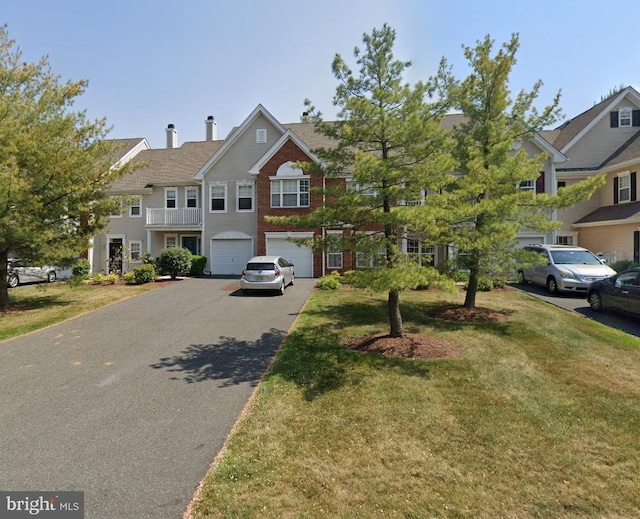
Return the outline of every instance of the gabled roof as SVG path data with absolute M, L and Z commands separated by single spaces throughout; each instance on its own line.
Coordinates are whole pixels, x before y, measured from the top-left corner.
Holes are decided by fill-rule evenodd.
M 114 154 L 112 158 L 112 164 L 116 165 L 127 162 L 141 150 L 150 149 L 149 145 L 146 138 L 124 138 L 122 139 L 114 139 L 110 141 L 114 143 Z
M 127 191 L 144 188 L 152 184 L 168 185 L 193 181 L 195 175 L 206 161 L 220 149 L 225 141 L 205 141 L 201 142 L 186 142 L 178 148 L 158 149 L 145 150 L 138 153 L 132 162 L 137 163 L 144 162 L 145 166 L 115 181 L 110 190 L 117 191 Z
M 603 163 L 598 169 L 617 167 L 627 163 L 636 162 L 640 161 L 640 129 L 622 146 L 613 154 L 603 162 Z
M 638 105 L 640 105 L 640 93 L 630 86 L 625 88 L 617 93 L 612 95 L 576 117 L 564 123 L 553 131 L 548 133 L 545 137 L 558 149 L 564 153 L 574 145 L 579 140 L 604 117 L 608 116 L 609 112 L 626 97 L 628 96 Z
M 243 122 L 239 127 L 233 129 L 223 144 L 202 166 L 197 172 L 195 176 L 195 180 L 202 180 L 207 172 L 233 145 L 253 122 L 261 115 L 267 119 L 270 123 L 281 131 L 284 134 L 286 130 L 282 124 L 260 104 L 259 104 Z
M 262 167 L 268 162 L 287 141 L 291 140 L 295 144 L 317 164 L 322 165 L 322 161 L 315 155 L 307 144 L 295 133 L 291 130 L 287 130 L 281 137 L 258 161 L 248 172 L 253 175 L 257 175 Z
M 596 225 L 599 223 L 604 223 L 611 224 L 612 222 L 625 223 L 632 223 L 640 221 L 640 202 L 632 202 L 630 203 L 618 204 L 610 206 L 601 207 L 589 214 L 576 221 L 573 225 L 577 227 L 583 226 Z

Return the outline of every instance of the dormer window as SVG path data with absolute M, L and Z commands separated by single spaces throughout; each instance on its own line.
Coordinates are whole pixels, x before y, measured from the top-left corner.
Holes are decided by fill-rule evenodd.
M 619 119 L 619 127 L 632 127 L 632 109 L 628 107 L 624 107 L 619 109 L 618 115 Z
M 640 127 L 640 110 L 629 107 L 621 107 L 620 109 L 610 112 L 610 128 L 619 128 Z

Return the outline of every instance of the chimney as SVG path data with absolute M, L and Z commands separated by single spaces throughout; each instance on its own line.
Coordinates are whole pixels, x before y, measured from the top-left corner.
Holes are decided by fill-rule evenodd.
M 168 149 L 174 148 L 178 148 L 178 138 L 177 131 L 175 128 L 174 124 L 170 123 L 167 127 L 166 131 L 167 141 L 166 139 Z
M 205 141 L 217 141 L 217 124 L 213 116 L 210 114 L 205 122 L 206 128 L 206 132 Z

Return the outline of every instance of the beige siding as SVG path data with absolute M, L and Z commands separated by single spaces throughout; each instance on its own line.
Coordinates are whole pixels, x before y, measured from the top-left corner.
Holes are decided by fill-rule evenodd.
M 254 191 L 253 212 L 238 212 L 237 207 L 237 182 L 255 182 L 255 177 L 247 172 L 282 136 L 281 131 L 270 123 L 261 113 L 246 129 L 205 175 L 204 181 L 205 189 L 205 220 L 204 225 L 203 248 L 205 255 L 209 255 L 211 239 L 221 233 L 234 232 L 250 236 L 255 240 L 257 236 L 257 190 L 254 183 Z M 211 182 L 225 182 L 227 187 L 227 200 L 226 213 L 210 213 L 209 208 L 209 186 Z M 267 143 L 256 143 L 256 130 L 266 130 Z M 206 270 L 211 270 L 210 257 Z
M 634 134 L 638 131 L 638 127 L 620 128 L 610 128 L 609 113 L 606 113 L 590 131 L 572 147 L 565 151 L 569 159 L 562 167 L 570 169 L 585 168 L 595 168 L 600 166 L 607 159 Z M 629 101 L 625 100 L 616 109 L 622 106 L 629 107 L 636 109 Z
M 633 241 L 634 231 L 639 230 L 640 226 L 637 224 L 625 224 L 623 225 L 600 226 L 583 228 L 580 229 L 580 245 L 597 253 L 611 254 L 615 253 L 618 260 L 633 260 Z

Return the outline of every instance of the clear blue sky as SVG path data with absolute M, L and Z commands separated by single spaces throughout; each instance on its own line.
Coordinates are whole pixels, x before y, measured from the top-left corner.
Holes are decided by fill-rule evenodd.
M 600 97 L 619 85 L 640 85 L 640 56 L 636 26 L 640 16 L 640 0 L 601 1 L 597 0 L 538 0 L 534 2 L 507 0 L 262 0 L 0 0 L 0 23 L 4 23 L 28 62 L 47 55 L 53 71 L 65 80 L 88 79 L 89 87 L 73 108 L 86 110 L 91 118 L 106 117 L 112 128 L 112 138 L 146 137 L 154 148 L 165 146 L 165 127 L 172 122 L 178 130 L 179 143 L 204 139 L 204 119 L 213 114 L 218 124 L 218 136 L 222 138 L 261 102 L 281 122 L 298 122 L 306 97 L 330 119 L 336 114 L 331 101 L 337 84 L 330 69 L 333 56 L 339 52 L 355 70 L 352 49 L 362 44 L 362 35 L 387 23 L 397 31 L 395 58 L 413 61 L 405 80 L 414 83 L 435 73 L 440 57 L 446 57 L 460 79 L 467 73 L 461 45 L 471 46 L 488 34 L 500 45 L 516 31 L 520 36 L 520 52 L 511 80 L 511 90 L 529 89 L 538 78 L 545 82 L 538 104 L 547 104 L 560 89 L 565 117 L 573 117 L 592 106 Z

